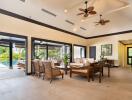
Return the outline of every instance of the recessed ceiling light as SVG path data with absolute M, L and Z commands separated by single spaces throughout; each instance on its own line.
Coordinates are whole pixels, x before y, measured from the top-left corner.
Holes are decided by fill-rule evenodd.
M 73 31 L 76 32 L 77 30 L 77 28 L 73 28 Z
M 66 9 L 63 11 L 66 13 L 69 11 Z

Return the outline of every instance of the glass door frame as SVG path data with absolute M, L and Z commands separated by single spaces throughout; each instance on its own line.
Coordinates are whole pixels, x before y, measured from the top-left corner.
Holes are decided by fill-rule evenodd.
M 5 36 L 7 36 L 12 37 L 25 39 L 25 43 L 26 53 L 26 57 L 25 55 L 26 59 L 26 70 L 25 68 L 26 71 L 25 72 L 27 75 L 31 73 L 29 72 L 28 71 L 28 37 L 26 36 L 13 34 L 12 33 L 0 32 L 0 35 Z M 13 56 L 12 58 L 13 54 L 13 49 L 12 51 L 13 46 L 13 42 L 12 41 L 8 41 L 9 43 L 9 67 L 13 68 L 11 67 L 13 67 L 12 60 L 13 62 Z
M 72 62 L 72 44 L 63 42 L 56 41 L 44 39 L 39 38 L 31 37 L 31 43 L 32 41 L 31 45 L 32 51 L 31 50 L 31 55 L 32 61 L 35 57 L 34 58 L 35 54 L 35 46 L 34 42 L 35 40 L 48 42 L 61 44 L 66 45 L 68 45 L 70 48 L 70 62 Z M 43 45 L 47 45 L 46 46 L 47 51 L 46 49 L 47 54 L 46 52 L 47 56 L 46 54 L 48 60 L 48 45 L 50 46 L 50 44 L 43 44 Z M 55 46 L 56 45 L 51 45 L 51 46 Z

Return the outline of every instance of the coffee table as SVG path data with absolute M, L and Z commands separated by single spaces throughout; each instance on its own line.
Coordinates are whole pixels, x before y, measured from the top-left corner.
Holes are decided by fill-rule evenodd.
M 70 70 L 70 66 L 65 67 L 64 65 L 59 65 L 61 66 L 55 66 L 55 67 L 65 71 L 65 74 L 68 74 L 66 73 Z

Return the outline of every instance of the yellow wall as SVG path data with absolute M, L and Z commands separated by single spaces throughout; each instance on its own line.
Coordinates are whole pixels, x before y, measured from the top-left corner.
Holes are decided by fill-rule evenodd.
M 45 39 L 57 41 L 69 43 L 82 45 L 87 46 L 87 40 L 79 37 L 68 34 L 55 30 L 48 28 L 38 25 L 25 21 L 18 19 L 8 16 L 1 14 L 0 15 L 0 31 L 3 32 L 7 32 L 9 33 L 21 35 L 28 36 L 28 59 L 29 57 L 28 62 L 28 70 L 29 68 L 28 72 L 31 72 L 31 37 L 33 37 Z
M 127 47 L 132 47 L 132 45 L 126 45 L 125 48 L 125 67 L 129 67 L 131 66 L 127 64 Z
M 125 67 L 125 45 L 123 45 L 123 44 L 119 42 L 118 46 L 119 50 L 118 48 L 119 52 L 118 50 L 119 54 L 118 52 L 119 56 L 118 54 L 119 60 L 119 64 L 121 67 Z

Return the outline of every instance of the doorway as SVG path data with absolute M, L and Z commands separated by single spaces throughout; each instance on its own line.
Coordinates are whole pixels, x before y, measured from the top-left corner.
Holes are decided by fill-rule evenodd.
M 94 58 L 95 61 L 96 59 L 96 46 L 90 46 L 89 49 L 89 56 L 90 58 Z
M 118 53 L 119 57 L 119 62 L 120 66 L 131 70 L 132 68 L 132 39 L 128 40 L 120 40 L 119 43 L 119 55 Z
M 0 79 L 4 79 L 16 77 L 21 76 L 25 76 L 26 71 L 27 72 L 26 68 L 27 64 L 27 59 L 26 61 L 27 57 L 26 55 L 27 51 L 27 44 L 26 40 L 27 41 L 26 37 L 17 35 L 8 34 L 4 33 L 0 33 Z

